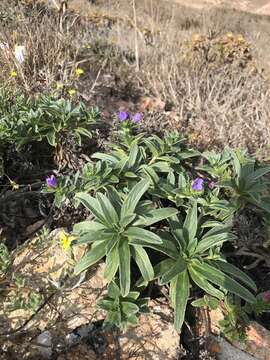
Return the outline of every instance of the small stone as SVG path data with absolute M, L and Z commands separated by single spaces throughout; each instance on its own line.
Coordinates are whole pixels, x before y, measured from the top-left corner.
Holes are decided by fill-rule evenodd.
M 41 356 L 45 359 L 50 359 L 50 358 L 52 354 L 52 344 L 51 333 L 48 331 L 44 331 L 38 336 L 36 342 L 38 345 L 41 344 L 37 348 Z
M 159 110 L 164 110 L 165 108 L 166 103 L 160 99 L 158 98 L 142 97 L 138 104 L 140 111 L 143 111 L 141 112 L 148 110 L 148 111 Z

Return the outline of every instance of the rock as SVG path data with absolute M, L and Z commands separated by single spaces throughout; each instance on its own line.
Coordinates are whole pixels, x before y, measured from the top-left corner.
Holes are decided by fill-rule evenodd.
M 106 289 L 106 282 L 103 276 L 104 265 L 99 265 L 93 268 L 91 275 L 81 283 L 78 277 L 67 282 L 67 274 L 72 271 L 73 266 L 71 257 L 60 246 L 58 237 L 60 229 L 43 238 L 36 238 L 28 244 L 17 254 L 16 259 L 10 271 L 10 275 L 7 279 L 6 289 L 13 289 L 14 285 L 13 275 L 24 278 L 25 296 L 29 298 L 29 289 L 33 289 L 37 293 L 42 295 L 43 299 L 40 304 L 40 309 L 33 317 L 34 311 L 24 309 L 20 309 L 10 312 L 5 312 L 1 306 L 0 311 L 0 333 L 5 333 L 11 332 L 23 326 L 19 331 L 23 330 L 35 338 L 46 330 L 50 331 L 52 339 L 53 347 L 57 344 L 62 344 L 66 347 L 66 335 L 70 333 L 75 329 L 81 326 L 104 318 L 104 313 L 96 308 L 97 301 L 102 296 Z M 80 257 L 85 249 L 76 247 L 74 255 L 76 260 Z M 61 285 L 65 285 L 62 291 Z M 61 286 L 58 290 L 56 286 Z
M 270 331 L 266 329 L 261 325 L 256 322 L 251 322 L 246 331 L 247 341 L 244 343 L 237 342 L 233 342 L 233 345 L 239 349 L 245 351 L 245 352 L 255 356 L 256 359 L 265 360 L 270 360 Z M 220 335 L 219 321 L 223 319 L 223 315 L 221 309 L 216 309 L 218 310 L 213 310 L 209 312 L 211 323 L 211 332 L 216 335 Z
M 142 97 L 137 105 L 138 105 L 140 111 L 147 111 L 160 110 L 164 110 L 166 105 L 165 102 L 160 99 L 156 98 L 144 97 Z
M 257 359 L 266 360 L 270 360 L 270 332 L 262 326 L 256 322 L 252 322 L 248 328 L 247 333 L 248 340 L 246 345 L 245 350 L 246 351 L 254 355 Z
M 45 331 L 42 333 L 37 337 L 36 344 L 41 346 L 37 346 L 37 350 L 38 350 L 40 355 L 45 359 L 50 359 L 50 358 L 52 355 L 52 342 L 51 335 L 49 331 Z
M 121 360 L 126 360 L 132 358 L 136 358 L 136 360 L 174 360 L 179 359 L 180 350 L 179 345 L 180 340 L 179 335 L 173 327 L 173 314 L 166 304 L 162 305 L 152 301 L 150 305 L 151 314 L 141 315 L 140 320 L 140 325 L 135 328 L 131 328 L 124 334 L 119 336 L 119 342 L 121 350 Z
M 215 309 L 217 310 L 211 310 L 209 313 L 210 321 L 211 333 L 217 335 L 221 334 L 220 333 L 219 321 L 222 320 L 223 320 L 224 316 L 220 308 Z
M 219 338 L 218 343 L 219 341 L 220 348 L 220 352 L 217 356 L 217 359 L 220 360 L 254 360 L 255 358 L 245 352 L 238 349 L 229 343 L 229 342 L 222 338 Z

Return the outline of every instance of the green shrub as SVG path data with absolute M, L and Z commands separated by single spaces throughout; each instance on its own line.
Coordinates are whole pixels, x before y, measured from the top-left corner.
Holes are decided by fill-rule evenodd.
M 78 238 L 73 245 L 88 244 L 85 254 L 75 266 L 75 274 L 86 271 L 94 264 L 105 259 L 105 276 L 110 283 L 119 279 L 121 297 L 126 298 L 132 288 L 143 289 L 151 282 L 157 280 L 160 285 L 169 286 L 171 304 L 175 312 L 175 327 L 180 332 L 185 316 L 186 307 L 193 295 L 203 293 L 207 296 L 211 296 L 211 306 L 224 302 L 228 295 L 232 295 L 249 304 L 255 304 L 256 300 L 254 294 L 257 290 L 254 281 L 242 271 L 227 261 L 223 249 L 224 243 L 236 243 L 236 235 L 232 233 L 233 216 L 246 207 L 256 207 L 262 214 L 269 211 L 266 199 L 269 195 L 269 186 L 265 175 L 270 171 L 270 167 L 261 168 L 243 152 L 226 149 L 222 154 L 208 153 L 202 154 L 186 147 L 184 139 L 173 133 L 167 135 L 162 139 L 156 136 L 133 135 L 134 126 L 129 119 L 120 124 L 119 141 L 112 145 L 112 153 L 96 153 L 92 157 L 98 161 L 89 164 L 79 173 L 75 174 L 78 188 L 69 177 L 71 193 L 67 189 L 64 197 L 83 205 L 92 216 L 92 220 L 84 221 L 74 226 L 74 233 Z M 122 327 L 118 312 L 116 325 Z M 134 264 L 141 274 L 140 279 Z M 109 316 L 111 321 L 115 317 Z
M 0 94 L 0 138 L 2 143 L 10 144 L 11 143 L 19 147 L 25 144 L 46 140 L 48 144 L 54 147 L 60 142 L 61 136 L 72 135 L 79 144 L 81 144 L 81 136 L 92 137 L 91 128 L 99 116 L 99 112 L 97 108 L 87 109 L 83 102 L 76 105 L 69 100 L 62 99 L 55 99 L 50 96 L 42 96 L 35 99 L 26 98 L 25 96 L 19 95 L 14 97 L 3 90 Z

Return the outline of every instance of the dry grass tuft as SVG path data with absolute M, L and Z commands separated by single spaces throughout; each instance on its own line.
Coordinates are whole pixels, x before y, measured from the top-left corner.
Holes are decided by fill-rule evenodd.
M 50 91 L 58 84 L 63 84 L 62 96 L 67 88 L 74 87 L 83 99 L 101 106 L 110 112 L 116 108 L 109 108 L 114 100 L 138 102 L 140 96 L 146 95 L 162 99 L 166 105 L 164 111 L 153 112 L 144 123 L 148 130 L 164 131 L 177 128 L 188 133 L 191 142 L 203 148 L 223 147 L 227 145 L 235 147 L 247 147 L 249 151 L 265 158 L 269 157 L 270 133 L 270 102 L 269 77 L 266 66 L 270 59 L 267 50 L 270 39 L 269 26 L 269 18 L 246 14 L 231 10 L 214 11 L 209 13 L 198 12 L 161 1 L 158 5 L 152 0 L 137 0 L 134 7 L 125 0 L 96 1 L 74 0 L 69 2 L 70 10 L 64 13 L 60 13 L 41 4 L 27 5 L 23 2 L 4 0 L 0 6 L 0 42 L 7 42 L 12 49 L 16 43 L 26 46 L 27 58 L 21 68 L 15 61 L 13 55 L 0 51 L 0 80 L 16 88 L 20 87 L 31 93 Z M 77 66 L 84 68 L 85 74 L 79 80 L 74 78 L 74 71 Z M 16 68 L 18 73 L 17 78 L 10 78 L 9 73 Z

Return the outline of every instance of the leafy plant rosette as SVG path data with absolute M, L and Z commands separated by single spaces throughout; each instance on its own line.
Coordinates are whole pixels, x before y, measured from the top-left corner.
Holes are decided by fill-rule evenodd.
M 268 180 L 264 176 L 269 172 L 270 167 L 258 168 L 256 163 L 242 152 L 228 149 L 221 154 L 207 153 L 201 154 L 191 149 L 186 149 L 181 138 L 173 132 L 162 139 L 156 136 L 132 135 L 127 129 L 121 136 L 119 143 L 113 145 L 111 154 L 99 153 L 92 155 L 96 162 L 90 165 L 87 181 L 83 180 L 80 186 L 80 192 L 74 190 L 73 194 L 77 203 L 83 205 L 91 214 L 94 220 L 84 221 L 74 226 L 74 232 L 78 239 L 74 242 L 74 246 L 82 244 L 88 246 L 85 254 L 77 263 L 74 270 L 75 274 L 86 271 L 93 265 L 105 259 L 105 277 L 110 283 L 119 278 L 119 286 L 120 296 L 124 298 L 135 288 L 137 292 L 155 280 L 161 286 L 169 287 L 170 301 L 175 313 L 175 328 L 180 331 L 185 318 L 187 304 L 204 294 L 211 297 L 211 306 L 224 302 L 227 296 L 233 295 L 248 304 L 254 304 L 256 300 L 254 294 L 257 290 L 255 283 L 248 275 L 226 260 L 226 253 L 223 245 L 228 242 L 236 247 L 236 236 L 231 229 L 234 215 L 241 209 L 248 207 L 257 207 L 262 214 L 269 212 L 267 201 L 269 194 Z M 93 171 L 94 167 L 107 169 L 103 177 L 101 173 Z M 117 326 L 121 327 L 120 315 L 118 315 Z M 194 307 L 199 305 L 193 301 Z
M 75 225 L 74 230 L 80 237 L 76 244 L 92 244 L 91 248 L 76 265 L 74 270 L 76 274 L 87 269 L 105 256 L 106 258 L 105 277 L 109 282 L 113 280 L 118 270 L 119 271 L 120 289 L 122 296 L 126 296 L 130 292 L 131 282 L 131 257 L 135 261 L 146 283 L 154 278 L 154 271 L 149 257 L 145 248 L 158 248 L 162 243 L 162 239 L 151 230 L 151 226 L 178 213 L 178 210 L 170 207 L 154 209 L 154 204 L 150 201 L 141 201 L 142 197 L 150 186 L 150 182 L 145 178 L 135 185 L 129 193 L 122 199 L 120 194 L 116 191 L 111 190 L 107 197 L 101 193 L 97 193 L 95 198 L 86 193 L 77 194 L 77 197 L 84 206 L 95 216 L 95 220 L 90 222 L 86 221 L 79 224 Z
M 107 295 L 103 299 L 98 302 L 98 307 L 108 312 L 104 323 L 110 326 L 116 326 L 125 331 L 128 326 L 135 326 L 139 324 L 138 315 L 142 313 L 147 313 L 148 309 L 147 305 L 149 298 L 139 298 L 140 292 L 136 291 L 132 291 L 128 293 L 125 297 L 122 296 L 118 285 L 113 281 L 109 283 Z
M 92 137 L 91 127 L 100 116 L 99 110 L 96 108 L 88 109 L 82 102 L 75 104 L 68 100 L 62 98 L 58 99 L 48 96 L 42 96 L 35 99 L 27 98 L 21 94 L 14 97 L 2 90 L 0 94 L 0 138 L 3 143 L 12 143 L 19 147 L 23 146 L 24 144 L 46 140 L 48 144 L 54 147 L 58 144 L 62 136 L 72 135 L 80 145 L 82 136 L 90 138 Z

